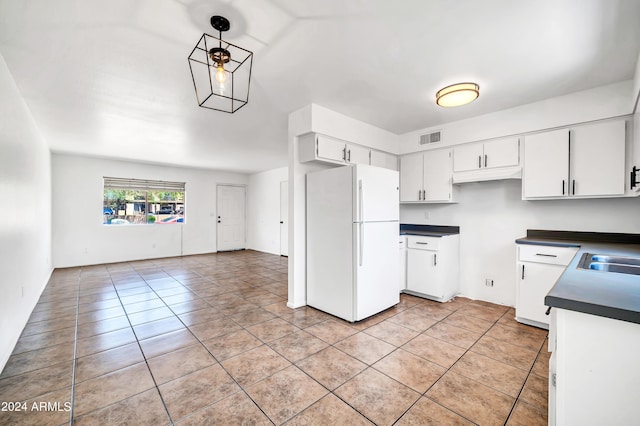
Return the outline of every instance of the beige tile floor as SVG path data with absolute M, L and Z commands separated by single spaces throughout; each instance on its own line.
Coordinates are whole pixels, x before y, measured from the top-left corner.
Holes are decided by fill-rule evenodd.
M 252 251 L 237 252 L 132 262 L 55 270 L 0 377 L 0 400 L 27 410 L 0 411 L 0 424 L 168 424 L 185 425 L 216 424 L 365 425 L 417 424 L 542 425 L 547 423 L 547 370 L 546 331 L 515 323 L 513 308 L 459 298 L 444 305 L 404 294 L 399 305 L 362 322 L 351 324 L 311 308 L 287 309 L 287 258 Z

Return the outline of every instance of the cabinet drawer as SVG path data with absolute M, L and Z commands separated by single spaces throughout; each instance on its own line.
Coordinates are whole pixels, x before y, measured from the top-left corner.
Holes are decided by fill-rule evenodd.
M 439 245 L 441 238 L 437 237 L 417 236 L 407 236 L 407 244 L 408 248 L 413 249 L 430 250 L 434 250 L 434 251 L 439 249 Z
M 569 264 L 579 249 L 576 247 L 559 247 L 539 245 L 518 245 L 519 255 L 519 260 L 540 263 L 560 265 L 564 265 L 565 266 Z

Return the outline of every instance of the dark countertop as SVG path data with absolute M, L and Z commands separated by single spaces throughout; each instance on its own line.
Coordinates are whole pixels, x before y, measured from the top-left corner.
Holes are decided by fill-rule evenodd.
M 640 276 L 636 275 L 588 270 L 577 268 L 583 253 L 606 254 L 625 257 L 640 257 L 640 234 L 574 233 L 570 235 L 538 234 L 528 232 L 527 237 L 515 241 L 520 244 L 529 244 L 574 247 L 580 248 L 557 282 L 545 298 L 545 305 L 553 307 L 571 310 L 640 324 Z
M 459 227 L 455 226 L 422 225 L 408 224 L 400 224 L 400 235 L 410 235 L 423 236 L 440 237 L 459 234 Z

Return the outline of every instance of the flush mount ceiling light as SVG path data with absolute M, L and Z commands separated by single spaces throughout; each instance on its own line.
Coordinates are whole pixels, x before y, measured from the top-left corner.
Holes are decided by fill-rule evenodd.
M 212 16 L 210 21 L 213 28 L 219 32 L 219 38 L 204 33 L 190 54 L 188 59 L 198 104 L 201 107 L 232 113 L 247 104 L 248 100 L 253 53 L 247 50 L 223 40 L 222 32 L 230 30 L 230 22 L 222 16 Z
M 458 83 L 445 87 L 436 93 L 436 103 L 442 107 L 454 107 L 467 104 L 478 98 L 479 94 L 479 86 L 474 83 Z

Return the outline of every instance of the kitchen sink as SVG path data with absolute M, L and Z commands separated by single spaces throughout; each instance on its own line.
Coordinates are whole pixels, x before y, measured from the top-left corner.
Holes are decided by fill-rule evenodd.
M 581 258 L 577 268 L 583 269 L 626 274 L 640 275 L 640 258 L 623 257 L 599 254 L 584 253 Z
M 592 261 L 605 263 L 627 265 L 640 266 L 640 258 L 635 258 L 623 257 L 604 255 L 592 255 Z

